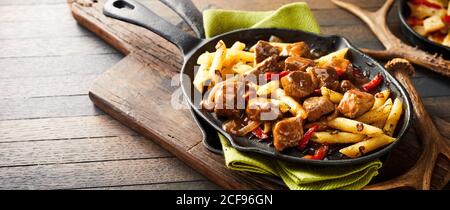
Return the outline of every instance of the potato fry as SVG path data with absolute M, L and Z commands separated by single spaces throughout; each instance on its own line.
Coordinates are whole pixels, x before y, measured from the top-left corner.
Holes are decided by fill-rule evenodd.
M 383 130 L 379 128 L 354 120 L 353 120 L 346 118 L 340 117 L 338 117 L 328 122 L 328 126 L 339 130 L 358 134 L 362 134 L 370 136 L 375 136 L 383 134 Z
M 203 93 L 204 87 L 205 82 L 210 79 L 209 75 L 208 66 L 207 68 L 204 64 L 200 65 L 200 66 L 196 75 L 193 82 L 195 88 L 201 93 Z
M 273 93 L 275 93 L 275 97 L 281 101 L 282 102 L 286 104 L 290 107 L 289 111 L 295 116 L 300 116 L 301 119 L 306 119 L 308 115 L 307 114 L 306 110 L 302 107 L 303 106 L 296 101 L 296 100 L 289 96 L 287 96 L 284 90 L 279 88 Z
M 268 95 L 280 88 L 280 84 L 279 80 L 273 80 L 259 87 L 257 91 L 257 95 L 259 96 Z
M 247 63 L 248 62 L 254 62 L 254 53 L 240 50 L 230 49 L 227 51 L 232 57 L 236 57 L 236 59 Z
M 375 150 L 391 143 L 395 141 L 395 138 L 393 138 L 389 136 L 383 134 L 375 137 L 373 137 L 364 141 L 359 142 L 350 146 L 344 148 L 339 151 L 341 153 L 349 157 L 354 158 L 358 157 Z
M 228 52 L 226 55 L 226 58 L 223 65 L 224 65 L 225 68 L 233 69 L 232 68 L 236 63 L 240 61 L 239 58 L 232 53 Z M 234 43 L 231 48 L 226 51 L 234 50 L 238 50 L 240 51 L 244 50 L 246 45 L 243 43 L 238 41 Z
M 208 67 L 208 69 L 211 64 L 214 57 L 215 53 L 212 53 L 206 52 L 202 54 L 198 57 L 197 62 L 197 64 L 202 65 L 204 65 Z
M 245 49 L 246 45 L 244 43 L 237 41 L 232 45 L 233 46 L 229 49 L 234 50 L 241 50 L 241 51 Z
M 392 106 L 392 99 L 388 99 L 382 106 L 377 108 L 378 109 L 371 110 L 367 112 L 355 120 L 368 124 L 384 119 L 386 119 L 389 114 L 390 111 Z
M 340 93 L 327 88 L 328 87 L 323 86 L 322 88 L 321 86 L 321 94 L 326 97 L 331 101 L 336 104 L 339 104 L 343 97 L 344 96 Z
M 221 72 L 223 65 L 224 62 L 226 58 L 226 53 L 227 51 L 225 43 L 221 40 L 217 43 L 216 47 L 217 51 L 215 52 L 213 60 L 209 69 L 209 76 L 211 79 L 213 84 L 212 85 L 218 82 L 216 72 Z
M 332 64 L 336 60 L 340 60 L 345 59 L 345 57 L 349 49 L 347 48 L 343 48 L 343 49 L 336 51 L 327 55 L 321 57 L 315 60 L 317 66 L 322 67 L 328 66 Z
M 271 128 L 272 126 L 271 122 L 264 122 L 263 126 L 264 124 L 264 130 L 263 128 L 264 133 L 268 134 L 269 133 L 271 132 Z
M 385 89 L 387 90 L 384 90 L 380 92 L 375 94 L 375 101 L 373 107 L 370 109 L 372 110 L 376 109 L 384 104 L 388 98 L 390 94 L 390 90 L 389 89 Z
M 367 136 L 361 134 L 357 134 L 346 132 L 342 132 L 338 131 L 336 132 L 314 132 L 312 136 L 311 140 L 318 143 L 337 144 L 356 143 L 361 141 L 365 139 L 366 137 Z
M 244 74 L 244 73 L 249 71 L 253 69 L 253 67 L 244 63 L 240 62 L 236 63 L 232 68 L 232 70 L 236 73 L 240 74 Z
M 396 98 L 394 101 L 394 103 L 386 121 L 386 123 L 383 129 L 384 133 L 389 136 L 392 136 L 394 132 L 398 122 L 403 112 L 403 105 L 400 99 Z

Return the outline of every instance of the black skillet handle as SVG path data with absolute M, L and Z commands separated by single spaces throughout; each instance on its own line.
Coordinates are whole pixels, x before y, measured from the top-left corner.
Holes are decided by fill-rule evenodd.
M 124 21 L 133 24 L 143 27 L 150 30 L 176 45 L 180 48 L 184 55 L 186 54 L 198 44 L 202 40 L 188 34 L 170 23 L 166 21 L 141 4 L 134 0 L 109 0 L 104 4 L 103 12 L 106 16 Z
M 191 0 L 158 0 L 170 8 L 178 14 L 193 30 L 197 35 L 198 37 L 203 38 L 205 37 L 203 25 L 203 18 L 202 14 L 193 3 Z

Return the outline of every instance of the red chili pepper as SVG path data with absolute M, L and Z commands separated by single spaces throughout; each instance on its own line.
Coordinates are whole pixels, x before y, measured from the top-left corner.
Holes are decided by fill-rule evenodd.
M 252 131 L 253 135 L 254 135 L 259 139 L 265 139 L 269 137 L 266 133 L 264 133 L 263 129 L 260 127 L 256 128 L 256 129 Z
M 378 85 L 380 85 L 383 80 L 383 77 L 381 73 L 378 73 L 372 80 L 365 84 L 361 86 L 363 90 L 368 91 L 375 89 Z
M 450 15 L 447 15 L 442 18 L 443 22 L 447 23 L 445 24 L 450 24 Z
M 326 144 L 321 145 L 317 150 L 316 150 L 314 155 L 306 155 L 302 158 L 308 159 L 319 160 L 323 160 L 326 155 L 327 155 L 329 148 L 330 147 Z
M 314 125 L 310 128 L 308 130 L 304 135 L 299 142 L 298 147 L 298 149 L 303 150 L 307 145 L 312 135 L 315 131 L 316 130 L 319 128 L 319 125 L 315 124 L 317 125 Z
M 442 7 L 441 5 L 431 2 L 430 2 L 427 0 L 410 0 L 409 2 L 416 5 L 422 5 L 432 8 L 437 9 L 441 9 Z
M 339 67 L 335 67 L 336 73 L 337 71 L 338 76 L 342 76 L 344 74 L 344 70 L 343 69 Z
M 266 81 L 268 81 L 272 80 L 272 77 L 275 77 L 273 76 L 278 75 L 279 80 L 280 79 L 285 76 L 286 76 L 291 72 L 287 71 L 283 71 L 279 73 L 273 72 L 269 72 L 265 73 L 265 77 Z

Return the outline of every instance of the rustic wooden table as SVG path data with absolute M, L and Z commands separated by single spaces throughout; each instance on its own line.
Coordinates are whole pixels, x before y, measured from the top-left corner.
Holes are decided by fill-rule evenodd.
M 0 5 L 0 178 L 0 189 L 221 189 L 215 185 L 151 141 L 144 138 L 120 124 L 93 106 L 87 95 L 89 86 L 96 77 L 122 59 L 122 55 L 75 22 L 71 15 L 65 0 L 1 0 Z M 347 37 L 358 46 L 380 49 L 381 45 L 362 22 L 350 14 L 336 7 L 327 0 L 308 0 L 325 34 L 339 34 Z M 450 80 L 419 69 L 413 80 L 422 97 L 428 111 L 434 116 L 450 121 Z M 194 0 L 200 9 L 211 7 L 234 9 L 240 8 L 266 10 L 275 8 L 292 0 L 282 0 L 267 4 L 257 4 L 255 0 L 246 1 Z M 145 4 L 149 5 L 173 23 L 179 23 L 181 20 L 155 0 L 145 0 Z M 395 32 L 399 34 L 398 19 L 392 10 L 389 22 Z M 383 0 L 371 0 L 364 3 L 363 7 L 375 9 L 382 4 Z

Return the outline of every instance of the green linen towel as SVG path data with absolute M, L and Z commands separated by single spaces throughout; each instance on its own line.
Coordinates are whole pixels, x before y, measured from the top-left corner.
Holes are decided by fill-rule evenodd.
M 356 189 L 360 189 L 369 183 L 372 178 L 378 174 L 377 170 L 381 167 L 382 163 L 378 160 L 355 166 L 341 167 L 318 167 L 302 166 L 295 164 L 276 160 L 260 155 L 252 153 L 242 153 L 233 148 L 225 137 L 219 134 L 219 137 L 223 148 L 226 166 L 232 170 L 245 171 L 280 177 L 289 188 L 295 190 L 305 190 L 346 189 L 351 190 Z M 311 11 L 306 3 L 300 2 L 286 5 L 275 11 L 256 12 L 244 11 L 234 11 L 214 9 L 207 10 L 203 12 L 205 33 L 207 37 L 212 37 L 230 31 L 243 28 L 283 28 L 296 29 L 319 33 L 320 29 Z
M 354 166 L 339 166 L 317 167 L 300 165 L 271 159 L 258 154 L 243 153 L 233 148 L 225 137 L 219 134 L 219 138 L 221 142 L 224 154 L 226 166 L 230 169 L 234 170 L 251 172 L 280 177 L 291 190 L 339 190 L 343 189 L 350 190 L 355 190 L 360 189 L 368 184 L 372 178 L 378 174 L 377 170 L 381 167 L 382 163 L 378 160 Z
M 320 28 L 307 4 L 303 2 L 286 4 L 275 11 L 235 11 L 216 9 L 211 9 L 203 11 L 203 16 L 205 32 L 206 37 L 209 38 L 220 34 L 239 29 L 248 28 L 278 28 L 297 29 L 316 33 L 320 33 Z

